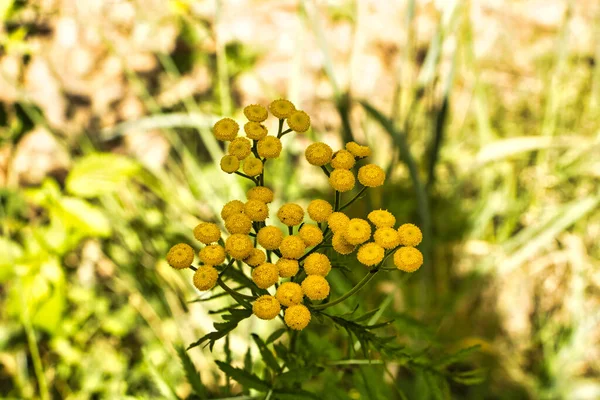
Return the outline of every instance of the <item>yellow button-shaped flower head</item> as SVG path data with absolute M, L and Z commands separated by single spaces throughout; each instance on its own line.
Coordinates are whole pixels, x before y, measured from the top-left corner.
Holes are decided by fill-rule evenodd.
M 369 187 L 377 187 L 383 185 L 385 178 L 385 173 L 382 168 L 374 164 L 370 164 L 363 166 L 359 169 L 358 176 L 359 182 L 363 185 Z
M 284 238 L 279 247 L 281 253 L 284 258 L 297 259 L 303 256 L 306 248 L 304 241 L 298 236 L 292 235 Z
M 374 210 L 369 213 L 367 217 L 377 228 L 388 227 L 392 227 L 396 224 L 396 219 L 389 211 L 385 210 Z
M 235 156 L 238 160 L 242 160 L 249 156 L 251 152 L 251 142 L 247 138 L 243 137 L 238 137 L 231 141 L 228 147 L 228 151 L 230 155 Z
M 262 161 L 257 158 L 253 156 L 249 156 L 244 160 L 243 165 L 243 169 L 244 173 L 252 177 L 256 176 L 261 174 L 263 170 L 263 165 Z
M 295 106 L 289 101 L 285 99 L 279 99 L 274 101 L 269 105 L 269 109 L 274 116 L 279 119 L 283 119 L 288 118 L 293 111 L 295 111 Z
M 266 256 L 263 250 L 253 248 L 249 256 L 243 260 L 245 263 L 249 265 L 254 267 L 263 264 L 266 260 Z
M 301 287 L 299 284 L 292 282 L 285 282 L 280 285 L 276 292 L 276 297 L 279 302 L 284 306 L 289 307 L 301 303 L 304 295 Z
M 278 227 L 272 226 L 267 226 L 260 229 L 257 235 L 257 240 L 259 244 L 263 247 L 268 250 L 273 250 L 278 249 L 283 239 L 283 232 Z
M 230 141 L 236 138 L 237 134 L 239 130 L 239 126 L 237 122 L 230 118 L 224 118 L 216 122 L 214 126 L 213 131 L 215 136 L 218 140 L 225 141 Z
M 326 279 L 319 275 L 308 275 L 303 281 L 301 285 L 303 291 L 306 296 L 311 300 L 322 300 L 326 298 L 329 294 L 330 290 L 330 286 Z
M 331 166 L 335 169 L 351 169 L 355 164 L 355 159 L 353 155 L 349 151 L 345 150 L 339 150 L 334 156 L 331 162 Z
M 251 254 L 253 247 L 252 241 L 249 236 L 241 234 L 233 234 L 226 239 L 225 246 L 226 250 L 229 255 L 233 258 L 237 260 L 243 260 Z
M 184 243 L 180 243 L 173 246 L 169 251 L 166 257 L 167 262 L 172 268 L 179 269 L 184 269 L 190 267 L 194 259 L 194 251 L 192 247 Z
M 361 246 L 357 253 L 357 257 L 358 261 L 364 265 L 369 266 L 373 266 L 379 264 L 383 260 L 385 253 L 384 248 L 376 243 L 371 242 Z
M 234 200 L 230 201 L 224 205 L 221 211 L 221 219 L 226 220 L 229 216 L 240 213 L 243 213 L 244 208 L 244 204 L 242 201 L 238 200 Z
M 218 241 L 221 235 L 220 230 L 216 224 L 206 222 L 202 222 L 195 227 L 193 233 L 195 238 L 199 241 L 205 244 L 210 244 Z
M 355 142 L 350 142 L 345 145 L 347 151 L 348 150 L 351 153 L 357 158 L 362 158 L 367 157 L 371 155 L 371 149 L 367 146 L 362 146 L 358 144 Z
M 267 204 L 259 200 L 249 199 L 245 204 L 244 209 L 244 213 L 253 221 L 265 221 L 268 217 L 269 209 Z
M 299 269 L 299 264 L 297 260 L 291 259 L 281 258 L 276 262 L 279 272 L 279 276 L 283 278 L 288 278 L 294 276 L 298 273 Z
M 327 218 L 328 225 L 332 232 L 336 233 L 341 232 L 346 229 L 350 220 L 348 216 L 341 212 L 334 212 Z
M 242 213 L 238 213 L 230 216 L 225 220 L 225 227 L 230 234 L 242 234 L 247 235 L 252 228 L 252 221 L 246 214 Z
M 223 156 L 220 162 L 220 166 L 222 170 L 223 171 L 230 174 L 235 172 L 239 169 L 240 163 L 239 159 L 235 156 L 231 155 L 226 155 L 224 156 Z
M 311 200 L 307 208 L 307 211 L 311 219 L 317 222 L 322 222 L 326 221 L 333 212 L 333 208 L 331 204 L 324 200 L 321 199 Z
M 273 296 L 267 295 L 263 295 L 258 298 L 253 304 L 253 314 L 259 318 L 265 320 L 271 320 L 277 317 L 281 310 L 280 302 Z
M 199 254 L 199 258 L 204 264 L 211 265 L 218 265 L 224 262 L 226 256 L 225 249 L 221 246 L 216 244 L 212 244 L 207 246 L 200 250 Z
M 284 225 L 291 226 L 299 225 L 303 221 L 304 217 L 304 211 L 300 205 L 293 203 L 287 203 L 281 206 L 277 214 L 278 218 Z
M 323 241 L 323 233 L 319 227 L 315 225 L 311 224 L 304 224 L 297 233 L 304 242 L 307 247 L 312 247 L 317 245 Z
M 413 224 L 408 223 L 402 225 L 398 228 L 398 232 L 400 239 L 400 244 L 407 246 L 417 246 L 422 240 L 422 232 L 417 226 Z
M 218 272 L 213 266 L 209 265 L 205 265 L 199 267 L 195 272 L 193 276 L 193 283 L 196 288 L 201 291 L 206 291 L 212 289 L 215 285 L 217 281 L 218 277 Z
M 264 125 L 257 122 L 249 122 L 244 125 L 244 130 L 248 138 L 254 140 L 260 140 L 267 136 L 268 132 L 267 128 Z
M 349 191 L 353 189 L 355 185 L 355 176 L 351 171 L 343 169 L 336 169 L 330 173 L 329 182 L 333 189 L 339 192 L 345 192 Z
M 307 326 L 311 319 L 311 314 L 307 307 L 301 304 L 297 304 L 287 308 L 285 312 L 284 318 L 286 325 L 292 329 L 297 330 L 303 330 Z
M 248 190 L 247 195 L 247 199 L 259 200 L 267 204 L 272 202 L 274 198 L 274 194 L 272 190 L 266 187 L 262 186 L 256 186 Z
M 333 152 L 330 146 L 326 144 L 321 142 L 310 144 L 305 151 L 305 156 L 307 161 L 312 165 L 319 166 L 323 166 L 327 164 L 331 161 Z
M 355 245 L 361 244 L 365 242 L 370 239 L 371 235 L 371 227 L 367 221 L 363 219 L 357 218 L 351 219 L 346 228 L 343 232 L 345 240 L 349 243 Z
M 279 281 L 279 277 L 278 268 L 274 264 L 270 263 L 264 263 L 253 269 L 251 274 L 253 282 L 261 289 L 266 289 L 272 286 Z
M 257 149 L 259 156 L 268 159 L 273 159 L 279 157 L 282 149 L 282 145 L 280 139 L 276 137 L 272 136 L 267 136 L 259 141 L 258 140 Z
M 377 229 L 374 234 L 374 242 L 386 249 L 392 249 L 396 247 L 400 244 L 400 240 L 398 232 L 394 229 L 390 227 L 383 227 Z
M 329 258 L 325 254 L 317 253 L 313 253 L 306 258 L 304 262 L 304 270 L 307 275 L 319 275 L 324 277 L 330 272 L 331 268 L 331 264 Z
M 417 249 L 411 246 L 399 248 L 394 254 L 394 263 L 398 269 L 407 272 L 413 272 L 419 269 L 423 263 L 423 256 L 421 252 Z
M 249 121 L 258 122 L 262 122 L 266 120 L 268 116 L 268 111 L 264 106 L 256 104 L 252 104 L 245 107 L 243 111 L 244 114 Z
M 301 133 L 306 132 L 310 127 L 310 118 L 308 114 L 303 111 L 298 110 L 292 112 L 287 119 L 287 123 L 290 129 L 296 132 Z
M 355 250 L 356 246 L 348 243 L 344 237 L 343 233 L 335 233 L 332 238 L 332 245 L 334 250 L 338 253 L 343 255 L 347 255 L 351 253 Z

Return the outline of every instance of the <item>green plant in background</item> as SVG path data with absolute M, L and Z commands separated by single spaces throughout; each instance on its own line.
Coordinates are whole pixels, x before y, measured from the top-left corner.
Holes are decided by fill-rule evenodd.
M 234 302 L 216 311 L 225 320 L 214 324 L 215 329 L 190 345 L 188 349 L 205 344 L 212 350 L 217 340 L 227 337 L 244 320 L 253 315 L 262 320 L 280 319 L 287 326 L 273 331 L 266 340 L 252 332 L 252 337 L 259 350 L 264 368 L 261 377 L 255 372 L 249 352 L 243 369 L 232 366 L 229 360 L 216 362 L 221 370 L 240 384 L 243 394 L 252 389 L 274 399 L 317 398 L 324 390 L 318 379 L 331 363 L 343 364 L 400 363 L 410 370 L 421 371 L 436 398 L 444 398 L 449 389 L 447 379 L 464 384 L 481 383 L 481 373 L 477 370 L 453 371 L 453 367 L 479 346 L 463 349 L 449 356 L 434 358 L 398 344 L 397 331 L 387 335 L 378 334 L 379 330 L 390 326 L 394 321 L 379 322 L 379 308 L 360 314 L 358 305 L 348 313 L 335 313 L 325 310 L 350 300 L 381 271 L 401 270 L 410 273 L 417 271 L 423 263 L 423 256 L 417 248 L 423 237 L 419 228 L 409 222 L 395 229 L 396 219 L 388 210 L 374 210 L 368 213 L 368 220 L 349 217 L 342 211 L 361 198 L 367 189 L 383 186 L 386 173 L 376 165 L 362 162 L 371 154 L 370 148 L 350 141 L 344 149 L 334 152 L 325 142 L 312 143 L 304 153 L 309 163 L 322 169 L 334 191 L 334 205 L 323 199 L 312 200 L 306 209 L 311 223 L 304 221 L 305 210 L 296 203 L 284 203 L 276 213 L 281 226 L 287 227 L 287 237 L 278 225 L 267 225 L 270 204 L 277 201 L 272 190 L 266 186 L 264 165 L 279 157 L 283 147 L 282 137 L 290 132 L 304 133 L 310 128 L 310 118 L 305 112 L 297 110 L 291 102 L 281 99 L 271 103 L 269 109 L 278 120 L 277 135 L 269 135 L 265 123 L 269 114 L 262 105 L 248 105 L 243 111 L 249 121 L 243 126 L 247 137 L 238 136 L 239 126 L 232 118 L 221 119 L 214 126 L 215 138 L 228 143 L 228 154 L 221 159 L 221 170 L 239 175 L 255 184 L 247 193 L 247 201 L 234 200 L 227 202 L 221 210 L 222 224 L 230 235 L 223 241 L 218 224 L 211 222 L 201 222 L 194 229 L 194 238 L 205 246 L 198 252 L 199 266 L 194 267 L 195 249 L 184 242 L 174 245 L 166 256 L 169 265 L 178 270 L 193 269 L 193 285 L 200 291 L 209 291 L 217 286 L 223 291 L 201 299 L 205 301 L 229 295 Z M 347 351 L 347 358 L 331 360 L 328 354 L 320 354 L 303 331 L 312 321 L 342 329 L 349 335 L 341 350 Z M 330 285 L 326 277 L 332 270 L 349 271 L 348 257 L 356 251 L 356 260 L 368 271 L 357 284 L 341 296 L 331 300 Z M 342 195 L 352 193 L 357 177 L 362 187 L 351 199 L 342 203 Z M 364 358 L 353 358 L 352 343 L 356 342 Z M 197 374 L 188 372 L 188 378 L 198 386 Z M 387 267 L 385 262 L 392 254 L 395 267 Z M 207 392 L 203 387 L 196 394 L 203 397 Z M 406 397 L 401 388 L 395 387 L 398 393 Z M 279 338 L 287 332 L 287 342 Z M 306 389 L 313 386 L 314 393 Z

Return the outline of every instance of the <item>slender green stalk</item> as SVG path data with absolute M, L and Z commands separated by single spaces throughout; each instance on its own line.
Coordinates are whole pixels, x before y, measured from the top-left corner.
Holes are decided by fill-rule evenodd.
M 288 129 L 282 132 L 279 132 L 277 137 L 280 138 L 289 133 L 292 132 L 292 129 Z
M 332 235 L 325 237 L 322 243 L 316 246 L 297 260 L 300 262 L 302 261 L 311 254 L 320 249 L 324 246 L 327 241 L 329 241 L 333 235 Z
M 315 310 L 322 310 L 340 303 L 353 295 L 359 291 L 379 272 L 379 268 L 375 268 L 366 275 L 349 291 L 345 294 L 335 300 L 329 302 L 324 304 L 317 305 L 312 307 Z
M 328 177 L 330 177 L 330 173 L 328 169 L 324 166 L 321 166 L 321 168 L 327 176 Z
M 251 180 L 253 183 L 257 184 L 257 183 L 256 179 L 238 171 L 235 171 L 234 173 L 247 179 Z
M 336 190 L 335 193 L 335 198 L 334 211 L 339 211 L 340 202 L 341 198 L 341 194 L 340 192 Z
M 290 236 L 293 235 L 293 226 L 288 226 L 288 233 Z
M 349 201 L 340 207 L 338 211 L 342 211 L 344 209 L 348 207 L 357 200 L 358 200 L 361 195 L 366 191 L 368 187 L 365 186 Z

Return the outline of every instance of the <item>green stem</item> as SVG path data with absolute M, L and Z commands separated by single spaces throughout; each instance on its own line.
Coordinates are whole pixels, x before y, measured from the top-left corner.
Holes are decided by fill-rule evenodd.
M 279 119 L 278 129 L 278 133 L 277 137 L 280 138 L 282 136 L 283 128 L 284 119 Z
M 333 301 L 323 304 L 318 305 L 311 307 L 315 310 L 322 310 L 342 302 L 356 293 L 360 290 L 379 272 L 379 268 L 376 267 L 363 277 L 363 279 L 356 284 L 352 289 L 345 294 Z
M 293 234 L 293 226 L 288 226 L 288 232 L 291 237 Z
M 339 211 L 340 201 L 341 193 L 338 191 L 336 191 L 335 194 L 335 200 L 334 211 Z
M 256 184 L 258 184 L 257 180 L 252 177 L 249 176 L 245 174 L 238 171 L 233 172 L 238 175 L 248 179 L 255 183 Z
M 319 249 L 321 249 L 325 244 L 333 235 L 328 235 L 330 236 L 325 237 L 322 243 L 318 245 L 302 256 L 298 261 L 299 262 L 303 261 L 305 258 Z
M 278 133 L 278 136 L 276 137 L 280 138 L 285 135 L 293 131 L 291 130 L 293 129 L 288 129 L 282 132 Z
M 365 186 L 349 201 L 340 207 L 339 210 L 340 211 L 348 207 L 353 203 L 366 191 L 368 187 Z
M 197 271 L 197 267 L 195 267 L 191 265 L 190 266 L 189 268 L 193 270 L 193 271 Z
M 327 176 L 328 177 L 330 177 L 330 173 L 328 169 L 324 166 L 321 166 L 321 168 Z

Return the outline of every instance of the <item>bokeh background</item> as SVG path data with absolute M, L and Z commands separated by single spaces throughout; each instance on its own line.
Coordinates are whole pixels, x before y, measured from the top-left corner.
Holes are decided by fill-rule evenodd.
M 227 299 L 189 303 L 201 297 L 191 284 L 191 273 L 172 271 L 163 259 L 171 244 L 191 240 L 191 230 L 199 220 L 214 220 L 225 201 L 242 197 L 248 183 L 217 169 L 223 150 L 211 135 L 211 124 L 224 115 L 243 121 L 241 106 L 286 97 L 311 115 L 313 129 L 305 135 L 286 135 L 284 156 L 267 170 L 267 178 L 282 202 L 332 196 L 321 170 L 307 165 L 302 152 L 311 141 L 325 141 L 336 149 L 349 139 L 373 146 L 373 160 L 388 171 L 388 186 L 370 192 L 349 211 L 362 218 L 372 208 L 388 208 L 403 222 L 415 222 L 424 229 L 426 265 L 407 280 L 393 273 L 379 278 L 352 303 L 368 309 L 382 307 L 383 318 L 396 319 L 390 330 L 409 348 L 436 346 L 452 349 L 481 344 L 472 362 L 485 370 L 485 382 L 474 386 L 450 385 L 452 399 L 600 399 L 600 23 L 600 3 L 593 0 L 434 1 L 322 0 L 142 0 L 5 0 L 0 3 L 0 249 L 0 393 L 8 398 L 187 398 L 192 391 L 176 352 L 210 330 L 217 317 L 208 312 L 227 305 Z M 348 367 L 337 372 L 335 398 L 395 398 L 394 384 L 416 399 L 429 398 L 426 383 L 397 364 L 386 375 L 375 366 Z M 251 319 L 212 352 L 197 347 L 188 353 L 214 398 L 231 397 L 213 360 L 242 361 L 251 342 L 247 330 L 267 335 L 274 327 Z M 345 336 L 331 328 L 309 326 L 309 338 L 326 351 L 331 340 L 343 346 Z M 355 265 L 355 276 L 333 275 L 333 293 L 343 293 L 364 273 Z M 366 110 L 371 106 L 383 115 L 379 120 Z M 328 386 L 317 379 L 313 390 Z

